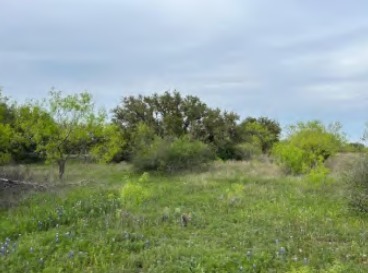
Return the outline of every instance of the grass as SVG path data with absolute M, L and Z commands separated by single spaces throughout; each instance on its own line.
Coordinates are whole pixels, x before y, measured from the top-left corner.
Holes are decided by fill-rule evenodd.
M 175 176 L 147 175 L 139 176 L 132 173 L 127 165 L 88 165 L 73 163 L 68 167 L 65 180 L 70 186 L 27 196 L 18 205 L 0 212 L 0 272 L 308 272 L 368 272 L 368 251 L 366 244 L 368 237 L 368 218 L 360 214 L 353 214 L 348 210 L 343 181 L 336 178 L 332 184 L 316 185 L 302 177 L 287 177 L 270 162 L 228 162 L 214 164 L 207 172 L 182 174 Z M 40 177 L 49 172 L 49 167 L 33 166 L 32 171 Z M 183 223 L 183 216 L 188 216 L 188 223 Z M 124 188 L 125 184 L 136 185 Z

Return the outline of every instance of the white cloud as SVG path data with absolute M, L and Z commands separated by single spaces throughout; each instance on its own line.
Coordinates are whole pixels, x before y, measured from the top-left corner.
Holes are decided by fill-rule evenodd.
M 245 12 L 244 7 L 245 2 L 240 2 L 236 0 L 177 0 L 174 1 L 170 0 L 152 0 L 148 1 L 139 1 L 161 15 L 171 23 L 181 25 L 185 27 L 194 27 L 200 28 L 204 26 L 207 27 L 218 25 L 225 24 L 240 18 L 238 17 Z
M 352 82 L 347 81 L 343 82 L 338 82 L 318 83 L 309 85 L 303 88 L 300 93 L 304 100 L 313 100 L 317 104 L 324 104 L 328 102 L 335 106 L 335 107 L 343 105 L 354 108 L 357 107 L 368 107 L 368 81 L 358 82 Z
M 353 44 L 347 47 L 337 51 L 330 54 L 330 62 L 329 66 L 330 70 L 338 75 L 344 76 L 365 75 L 368 73 L 368 40 L 358 44 Z
M 368 72 L 368 40 L 363 41 L 353 42 L 342 46 L 337 44 L 333 49 L 322 51 L 316 51 L 301 53 L 299 55 L 282 60 L 281 62 L 285 67 L 292 71 L 297 70 L 307 70 L 310 75 L 335 78 L 345 78 L 365 76 Z

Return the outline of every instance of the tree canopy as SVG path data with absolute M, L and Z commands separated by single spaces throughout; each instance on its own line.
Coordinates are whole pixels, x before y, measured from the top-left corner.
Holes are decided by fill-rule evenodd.
M 144 124 L 150 128 L 154 134 L 162 138 L 177 138 L 186 135 L 194 140 L 198 140 L 211 145 L 219 156 L 226 158 L 231 151 L 229 146 L 237 141 L 237 123 L 239 116 L 232 112 L 228 112 L 210 108 L 197 97 L 193 96 L 182 97 L 180 93 L 175 91 L 174 93 L 166 92 L 161 95 L 155 94 L 151 96 L 144 96 L 140 95 L 136 97 L 132 96 L 124 97 L 120 105 L 113 110 L 115 123 L 119 125 L 128 141 L 126 148 L 128 151 L 132 146 L 134 132 L 139 128 L 140 124 Z
M 63 95 L 62 92 L 53 90 L 49 94 L 49 98 L 41 102 L 32 102 L 19 107 L 17 119 L 19 128 L 24 132 L 23 138 L 26 143 L 29 140 L 35 143 L 38 152 L 44 155 L 47 161 L 57 163 L 59 170 L 59 179 L 63 177 L 67 160 L 74 154 L 85 153 L 93 147 L 95 154 L 99 154 L 103 158 L 110 158 L 111 156 L 104 156 L 108 153 L 111 154 L 117 151 L 116 138 L 110 135 L 117 134 L 116 127 L 106 125 L 106 114 L 102 112 L 95 113 L 92 97 L 89 93 L 85 92 L 71 95 Z M 110 148 L 109 151 L 99 148 L 103 142 Z

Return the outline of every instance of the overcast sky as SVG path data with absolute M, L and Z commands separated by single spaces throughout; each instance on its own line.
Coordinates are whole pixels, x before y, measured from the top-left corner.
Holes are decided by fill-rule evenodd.
M 305 120 L 318 119 L 326 122 L 341 121 L 350 139 L 357 140 L 362 136 L 365 123 L 368 119 L 368 0 L 277 0 L 49 0 L 0 0 L 0 83 L 4 94 L 22 102 L 27 98 L 44 98 L 52 87 L 71 93 L 87 90 L 93 94 L 98 104 L 109 109 L 117 106 L 123 96 L 134 94 L 148 94 L 176 89 L 182 93 L 196 95 L 209 105 L 237 112 L 242 116 L 265 116 L 276 119 L 285 125 Z

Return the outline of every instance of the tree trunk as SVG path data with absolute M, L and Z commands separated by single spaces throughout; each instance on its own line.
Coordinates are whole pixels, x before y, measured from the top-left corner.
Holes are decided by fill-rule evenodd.
M 59 169 L 59 179 L 62 180 L 65 170 L 66 159 L 65 161 L 65 159 L 61 159 L 57 161 Z

